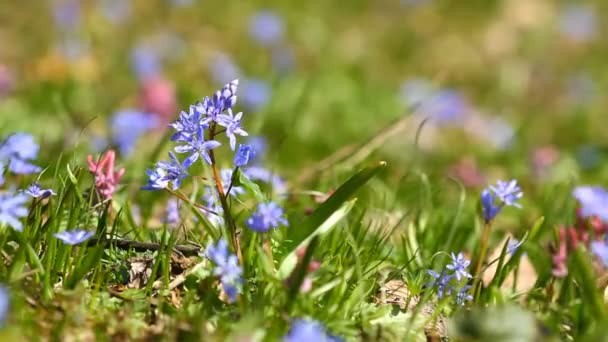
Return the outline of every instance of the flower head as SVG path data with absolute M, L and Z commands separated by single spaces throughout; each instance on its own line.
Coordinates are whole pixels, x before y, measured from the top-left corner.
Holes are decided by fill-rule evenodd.
M 33 182 L 24 192 L 34 198 L 46 198 L 53 195 L 57 195 L 56 194 L 52 189 L 42 189 L 39 183 L 37 182 Z
M 491 222 L 503 207 L 499 205 L 495 205 L 495 198 L 493 194 L 488 190 L 484 189 L 481 194 L 482 214 L 485 222 Z
M 210 244 L 205 255 L 217 266 L 214 270 L 214 274 L 219 277 L 223 288 L 231 303 L 235 301 L 238 294 L 238 286 L 241 282 L 242 268 L 238 265 L 238 261 L 235 255 L 231 255 L 228 250 L 227 242 L 223 239 L 220 239 L 215 246 Z
M 576 187 L 573 193 L 574 197 L 578 200 L 581 206 L 580 215 L 584 217 L 596 216 L 603 220 L 608 220 L 608 191 L 600 187 L 584 186 Z
M 17 133 L 7 137 L 4 141 L 0 142 L 0 162 L 7 164 L 10 171 L 16 174 L 29 174 L 41 172 L 41 168 L 28 162 L 31 160 L 36 159 L 39 151 L 39 145 L 35 143 L 32 135 L 23 133 Z
M 591 250 L 593 253 L 595 255 L 601 260 L 604 266 L 608 267 L 608 243 L 607 245 L 605 241 L 593 241 L 591 244 Z
M 201 127 L 204 129 L 208 127 L 203 120 L 203 115 L 196 107 L 191 105 L 188 112 L 183 111 L 181 112 L 178 120 L 169 125 L 177 131 L 171 137 L 171 141 L 184 141 L 188 142 L 192 140 L 194 135 L 196 135 Z
M 143 134 L 157 127 L 158 123 L 158 119 L 150 114 L 141 112 L 134 110 L 124 110 L 116 113 L 113 116 L 110 123 L 113 142 L 117 145 L 119 150 L 122 155 L 128 155 L 132 153 L 139 137 Z
M 195 106 L 196 111 L 206 116 L 204 123 L 217 122 L 220 114 L 225 112 L 231 110 L 236 103 L 237 99 L 236 93 L 238 88 L 239 80 L 235 79 L 216 92 L 211 98 L 205 97 L 202 102 L 198 102 Z
M 316 342 L 329 341 L 330 339 L 323 325 L 319 322 L 315 320 L 305 319 L 298 319 L 292 322 L 289 332 L 283 339 L 284 342 L 303 342 L 314 341 Z
M 269 10 L 265 10 L 257 13 L 250 19 L 249 26 L 249 32 L 251 37 L 259 44 L 265 46 L 271 46 L 279 43 L 282 41 L 284 33 L 284 24 L 282 18 L 274 12 Z
M 91 231 L 79 230 L 74 230 L 70 231 L 64 231 L 54 234 L 55 237 L 59 239 L 64 243 L 70 245 L 75 245 L 80 244 L 88 240 L 93 237 L 95 233 Z
M 114 150 L 108 150 L 101 158 L 99 162 L 95 162 L 92 155 L 88 155 L 87 160 L 89 170 L 95 177 L 95 186 L 96 188 L 104 199 L 111 199 L 125 171 L 124 167 L 115 171 L 115 159 L 116 155 Z
M 469 293 L 470 288 L 471 290 L 471 285 L 464 285 L 456 294 L 456 301 L 457 305 L 464 306 L 467 301 L 471 301 L 473 300 L 473 296 Z
M 22 193 L 14 193 L 9 191 L 7 192 L 0 192 L 0 225 L 6 225 L 18 231 L 22 231 L 23 225 L 20 221 L 20 219 L 28 215 L 28 210 L 25 206 L 25 203 L 28 202 L 28 196 Z
M 209 150 L 219 147 L 221 145 L 218 141 L 212 140 L 206 141 L 204 137 L 204 132 L 205 126 L 199 126 L 196 134 L 192 136 L 190 140 L 186 142 L 186 144 L 175 147 L 175 151 L 178 153 L 189 153 L 190 155 L 185 159 L 183 164 L 185 168 L 189 167 L 200 158 L 205 160 L 209 165 L 212 165 L 212 161 L 208 153 Z
M 288 226 L 288 222 L 284 215 L 283 209 L 273 202 L 269 202 L 267 203 L 262 203 L 258 204 L 256 212 L 247 220 L 247 225 L 253 230 L 257 232 L 266 232 L 272 228 L 277 228 L 281 225 Z
M 171 189 L 175 190 L 179 188 L 183 179 L 188 175 L 183 164 L 182 165 L 173 153 L 169 152 L 170 161 L 161 161 L 157 163 L 154 169 L 149 169 L 145 172 L 148 176 L 148 183 L 141 189 L 148 190 L 162 190 L 171 187 Z
M 215 214 L 210 212 L 206 210 L 201 210 L 204 216 L 215 226 L 219 226 L 224 223 L 223 214 L 223 209 L 216 196 L 212 188 L 206 186 L 202 199 L 205 203 L 206 207 L 216 213 Z
M 439 273 L 433 270 L 427 270 L 427 272 L 433 279 L 429 285 L 429 287 L 436 289 L 438 298 L 441 300 L 446 292 L 451 293 L 451 287 L 450 283 L 454 276 L 452 275 L 448 275 L 447 272 L 443 271 Z
M 516 202 L 523 197 L 523 192 L 522 194 L 521 189 L 517 184 L 517 180 L 512 180 L 508 182 L 505 182 L 501 180 L 498 180 L 496 186 L 489 186 L 489 189 L 495 194 L 498 199 L 508 206 L 514 206 L 520 208 L 522 206 Z
M 248 134 L 241 126 L 242 111 L 233 116 L 232 110 L 228 109 L 228 114 L 224 114 L 218 115 L 218 124 L 226 128 L 226 135 L 229 139 L 231 149 L 235 151 L 236 143 L 236 135 L 244 136 L 248 136 Z
M 254 151 L 251 146 L 252 145 L 244 144 L 240 144 L 236 152 L 234 160 L 234 163 L 236 167 L 241 167 L 246 166 L 253 157 L 254 155 Z
M 578 5 L 570 5 L 564 9 L 559 20 L 559 28 L 562 35 L 576 42 L 585 42 L 591 40 L 597 32 L 598 26 L 598 20 L 595 12 L 589 7 Z
M 132 51 L 130 57 L 132 70 L 140 81 L 143 81 L 155 78 L 160 74 L 161 68 L 161 62 L 157 52 L 150 47 L 143 45 L 136 46 Z
M 461 252 L 457 255 L 451 252 L 452 263 L 447 265 L 446 268 L 454 272 L 454 275 L 458 282 L 463 278 L 473 278 L 466 270 L 470 264 L 470 260 L 465 259 L 463 253 Z
M 267 104 L 270 99 L 272 90 L 269 84 L 265 81 L 257 79 L 247 79 L 243 84 L 241 92 L 241 99 L 243 104 L 248 110 L 255 111 L 259 110 L 262 107 Z

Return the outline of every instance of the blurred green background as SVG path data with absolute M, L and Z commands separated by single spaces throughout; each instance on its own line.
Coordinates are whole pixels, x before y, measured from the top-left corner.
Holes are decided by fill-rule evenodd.
M 22 1 L 10 0 L 0 2 L 0 136 L 19 130 L 35 134 L 46 146 L 55 146 L 57 151 L 79 146 L 84 153 L 117 144 L 126 127 L 114 123 L 119 113 L 126 111 L 145 112 L 156 118 L 156 129 L 139 139 L 128 154 L 143 155 L 159 142 L 166 126 L 182 110 L 234 78 L 240 79 L 238 110 L 245 111 L 244 124 L 252 135 L 264 137 L 271 151 L 270 158 L 289 176 L 348 145 L 363 143 L 401 118 L 409 117 L 406 127 L 369 153 L 405 168 L 416 155 L 434 167 L 429 172 L 454 175 L 469 187 L 483 185 L 497 167 L 509 166 L 510 177 L 530 176 L 534 179 L 563 180 L 598 169 L 604 152 L 606 103 L 601 91 L 607 83 L 605 21 L 608 4 L 602 1 L 551 1 L 547 0 L 459 1 L 409 0 L 347 1 L 214 1 L 178 0 Z M 417 141 L 422 153 L 414 153 L 415 132 L 423 118 L 430 118 Z

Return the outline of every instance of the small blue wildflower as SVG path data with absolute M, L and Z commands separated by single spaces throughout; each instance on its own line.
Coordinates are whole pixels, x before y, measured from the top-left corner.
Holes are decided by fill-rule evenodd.
M 242 115 L 243 115 L 241 111 L 234 116 L 232 112 L 229 108 L 228 114 L 224 114 L 218 115 L 218 124 L 226 128 L 226 135 L 229 139 L 231 149 L 235 151 L 236 143 L 236 135 L 244 136 L 248 136 L 248 133 L 244 129 L 240 127 Z
M 0 186 L 2 186 L 3 185 L 5 181 L 4 176 L 5 169 L 5 165 L 0 161 Z
M 173 141 L 185 141 L 187 142 L 192 140 L 193 136 L 197 134 L 200 128 L 206 129 L 208 126 L 203 120 L 203 113 L 194 106 L 191 105 L 188 112 L 182 111 L 181 112 L 178 120 L 170 124 L 169 126 L 175 129 L 176 133 L 173 134 L 170 139 Z
M 451 90 L 442 90 L 437 92 L 422 102 L 418 110 L 419 112 L 429 116 L 439 124 L 447 124 L 459 122 L 463 119 L 469 108 L 463 96 L 458 92 Z
M 446 293 L 451 293 L 451 289 L 450 282 L 453 278 L 453 275 L 448 275 L 444 270 L 440 273 L 430 269 L 426 271 L 430 276 L 434 278 L 429 285 L 431 287 L 436 289 L 438 299 L 442 299 Z
M 36 159 L 39 151 L 39 145 L 36 143 L 31 135 L 23 133 L 9 135 L 3 142 L 0 142 L 0 162 L 4 162 L 8 164 L 8 169 L 15 174 L 29 174 L 41 172 L 41 168 L 28 162 L 30 160 Z
M 297 319 L 292 322 L 289 332 L 283 339 L 284 342 L 306 342 L 313 341 L 318 342 L 329 341 L 329 337 L 323 325 L 319 322 L 315 320 L 307 319 Z
M 237 196 L 242 194 L 245 193 L 245 189 L 243 187 L 237 186 L 232 186 L 231 188 L 232 183 L 233 170 L 225 168 L 225 169 L 220 170 L 220 176 L 222 185 L 225 191 L 228 191 L 229 187 L 230 189 L 230 194 L 233 196 Z
M 180 220 L 179 205 L 179 200 L 175 198 L 172 198 L 168 200 L 165 213 L 165 218 L 164 223 L 170 225 L 175 225 L 179 223 L 181 219 Z
M 75 245 L 80 244 L 88 240 L 93 237 L 95 233 L 91 231 L 79 230 L 74 230 L 70 231 L 64 231 L 54 234 L 55 237 L 59 239 L 64 243 L 70 245 Z
M 206 218 L 215 226 L 218 227 L 224 223 L 223 214 L 223 209 L 221 205 L 217 199 L 216 195 L 214 191 L 211 187 L 206 187 L 204 191 L 204 195 L 202 197 L 203 202 L 204 202 L 206 207 L 217 214 L 210 213 L 209 211 L 201 209 L 201 211 Z
M 469 293 L 470 288 L 471 290 L 471 285 L 465 285 L 461 289 L 460 288 L 456 294 L 456 301 L 457 305 L 462 306 L 464 306 L 467 301 L 471 301 L 473 300 L 473 296 Z
M 53 14 L 54 20 L 56 25 L 62 29 L 66 30 L 70 30 L 75 28 L 80 20 L 80 0 L 62 0 L 64 1 L 55 2 L 53 8 Z
M 139 45 L 133 49 L 130 56 L 131 64 L 131 70 L 137 77 L 141 81 L 153 78 L 159 75 L 161 70 L 161 62 L 156 50 L 144 45 Z
M 249 24 L 249 32 L 251 37 L 259 44 L 265 46 L 270 46 L 278 44 L 282 41 L 284 33 L 284 24 L 282 19 L 276 12 L 269 10 L 262 10 L 251 17 Z
M 272 201 L 267 203 L 259 203 L 256 211 L 247 221 L 247 225 L 253 230 L 257 232 L 266 232 L 272 228 L 277 228 L 281 225 L 288 226 L 288 221 L 284 216 L 284 212 L 282 208 Z
M 481 194 L 482 213 L 485 223 L 492 221 L 500 211 L 503 207 L 499 205 L 495 205 L 495 197 L 488 189 L 484 189 Z
M 206 141 L 204 137 L 204 126 L 198 126 L 198 132 L 194 135 L 191 138 L 185 145 L 176 146 L 174 150 L 178 153 L 189 153 L 190 155 L 184 160 L 183 164 L 185 168 L 189 167 L 200 158 L 206 161 L 210 165 L 212 165 L 212 161 L 208 153 L 209 150 L 219 147 L 222 144 L 217 141 L 213 140 Z
M 579 202 L 581 206 L 580 215 L 584 217 L 596 216 L 605 221 L 608 221 L 608 191 L 600 187 L 585 186 L 581 186 L 574 189 L 573 195 Z
M 571 5 L 564 8 L 559 19 L 559 28 L 562 35 L 576 42 L 586 42 L 593 39 L 598 30 L 598 20 L 596 14 L 592 8 L 579 5 Z
M 272 187 L 273 193 L 279 196 L 283 196 L 287 195 L 288 189 L 287 184 L 283 178 L 267 169 L 258 166 L 254 166 L 243 169 L 243 174 L 251 180 L 254 181 L 261 181 L 270 184 Z
M 169 155 L 171 159 L 171 162 L 163 161 L 157 162 L 155 168 L 151 170 L 149 169 L 145 171 L 148 176 L 148 184 L 141 188 L 145 190 L 161 190 L 167 188 L 171 185 L 172 190 L 178 189 L 181 184 L 181 181 L 188 175 L 185 169 L 184 165 L 180 164 L 176 156 L 170 152 Z
M 608 246 L 605 241 L 593 241 L 591 244 L 591 250 L 602 262 L 604 266 L 608 267 Z
M 217 91 L 211 98 L 205 97 L 202 102 L 197 102 L 195 106 L 196 111 L 202 114 L 206 115 L 206 118 L 202 121 L 205 123 L 218 122 L 219 116 L 221 114 L 232 109 L 236 103 L 237 99 L 236 94 L 240 80 L 236 79 L 227 84 L 220 90 Z
M 15 159 L 11 159 L 9 165 L 9 169 L 12 173 L 17 174 L 30 174 L 39 173 L 42 169 L 39 167 L 35 165 L 21 159 L 13 158 Z
M 256 79 L 247 79 L 243 84 L 241 88 L 241 99 L 243 104 L 248 110 L 252 111 L 256 111 L 258 110 L 269 102 L 271 96 L 272 90 L 268 82 L 262 80 Z
M 113 142 L 117 145 L 122 155 L 128 155 L 132 153 L 139 137 L 143 134 L 157 127 L 158 125 L 158 119 L 153 115 L 134 110 L 124 110 L 115 113 L 112 118 L 110 124 Z
M 33 182 L 24 192 L 34 198 L 46 198 L 50 196 L 56 195 L 56 193 L 51 189 L 42 189 L 39 183 L 37 182 Z
M 3 326 L 7 316 L 9 309 L 10 301 L 10 297 L 8 289 L 4 286 L 0 285 L 0 327 Z
M 215 246 L 213 244 L 208 247 L 206 255 L 216 266 L 214 270 L 214 275 L 219 277 L 224 291 L 228 297 L 230 302 L 235 302 L 239 291 L 238 286 L 242 281 L 241 277 L 242 273 L 242 269 L 238 264 L 237 256 L 229 254 L 227 243 L 225 239 L 220 239 Z
M 22 193 L 15 193 L 8 191 L 4 192 L 0 192 L 0 225 L 6 225 L 18 231 L 22 231 L 23 225 L 19 219 L 28 215 L 28 210 L 25 206 L 25 203 L 28 202 L 28 196 Z
M 517 184 L 517 180 L 512 180 L 508 182 L 505 182 L 501 180 L 498 180 L 496 186 L 489 186 L 489 189 L 492 190 L 498 199 L 508 206 L 513 206 L 521 208 L 521 205 L 517 203 L 517 200 L 521 199 L 523 196 L 521 189 Z
M 236 167 L 243 167 L 247 165 L 254 155 L 254 152 L 251 146 L 252 145 L 244 144 L 240 144 L 235 155 L 234 159 L 234 163 Z
M 457 281 L 461 281 L 461 279 L 466 278 L 472 278 L 471 274 L 469 274 L 466 270 L 470 264 L 470 260 L 466 260 L 462 252 L 457 255 L 451 252 L 452 263 L 447 265 L 446 268 L 454 272 L 454 276 L 456 277 Z

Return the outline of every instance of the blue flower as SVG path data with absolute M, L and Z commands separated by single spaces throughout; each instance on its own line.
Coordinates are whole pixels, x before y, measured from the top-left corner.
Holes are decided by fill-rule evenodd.
M 287 184 L 283 178 L 267 169 L 258 166 L 254 166 L 243 169 L 243 174 L 251 180 L 254 181 L 261 181 L 270 184 L 274 193 L 280 196 L 286 196 L 288 189 Z
M 305 319 L 297 319 L 292 322 L 289 332 L 283 339 L 284 342 L 307 342 L 311 341 L 318 342 L 329 341 L 330 339 L 323 325 L 319 322 L 315 320 Z
M 251 146 L 252 145 L 244 144 L 240 144 L 238 149 L 235 155 L 234 162 L 235 166 L 237 167 L 241 167 L 246 166 L 253 157 L 254 155 L 254 151 Z
M 3 286 L 0 285 L 0 327 L 3 325 L 6 319 L 9 310 L 10 300 L 10 296 L 7 288 Z
M 179 200 L 175 198 L 172 198 L 168 200 L 165 213 L 165 221 L 164 219 L 165 224 L 174 225 L 179 223 L 181 219 L 180 220 L 179 205 Z
M 255 79 L 247 79 L 243 84 L 241 92 L 241 99 L 244 106 L 248 108 L 248 110 L 255 111 L 259 110 L 262 107 L 267 104 L 271 96 L 272 91 L 270 85 L 266 81 Z
M 158 125 L 158 119 L 152 115 L 134 110 L 124 110 L 116 113 L 113 116 L 110 123 L 113 141 L 118 147 L 122 155 L 128 155 L 132 153 L 139 137 L 145 133 L 157 127 Z
M 29 199 L 27 195 L 20 193 L 16 193 L 10 192 L 0 192 L 0 225 L 7 225 L 18 231 L 22 231 L 23 226 L 19 219 L 28 215 L 28 210 L 25 206 L 25 204 Z
M 153 78 L 159 75 L 161 68 L 161 64 L 160 59 L 156 51 L 149 47 L 141 45 L 134 48 L 131 53 L 131 68 L 139 80 L 145 80 Z
M 604 265 L 608 267 L 608 246 L 605 241 L 593 241 L 591 244 L 591 251 L 601 260 Z
M 210 71 L 213 78 L 216 82 L 225 82 L 228 80 L 237 78 L 241 73 L 238 67 L 234 62 L 231 57 L 223 53 L 220 53 L 215 56 L 211 62 L 210 67 Z
M 5 165 L 0 161 L 0 186 L 2 186 L 3 185 L 5 181 L 4 176 L 5 169 Z
M 203 123 L 218 122 L 218 115 L 219 115 L 233 108 L 236 103 L 237 99 L 236 93 L 238 88 L 239 82 L 237 78 L 227 84 L 220 90 L 216 91 L 212 98 L 205 97 L 202 102 L 197 102 L 195 106 L 196 111 L 207 116 L 206 117 Z
M 153 170 L 149 169 L 145 171 L 148 176 L 148 184 L 141 188 L 145 190 L 161 190 L 167 188 L 171 185 L 172 189 L 174 190 L 178 189 L 181 184 L 181 181 L 188 175 L 184 167 L 173 153 L 170 152 L 169 155 L 171 159 L 171 162 L 163 161 L 158 162 Z
M 70 231 L 64 231 L 54 234 L 55 237 L 59 239 L 64 243 L 70 245 L 75 245 L 80 244 L 88 240 L 93 237 L 95 233 L 91 231 L 79 230 L 74 230 Z
M 598 20 L 596 14 L 592 8 L 579 5 L 570 5 L 564 9 L 559 20 L 559 27 L 561 34 L 570 39 L 577 42 L 585 42 L 591 40 L 597 32 L 598 28 Z
M 189 167 L 200 158 L 204 159 L 211 166 L 212 161 L 207 151 L 218 147 L 221 145 L 218 141 L 212 140 L 206 141 L 204 137 L 204 126 L 202 125 L 198 127 L 198 132 L 194 135 L 191 138 L 185 145 L 176 146 L 174 150 L 178 153 L 190 153 L 190 155 L 184 160 L 183 164 L 185 168 Z
M 226 136 L 229 138 L 231 150 L 235 150 L 236 144 L 236 135 L 247 136 L 248 134 L 245 130 L 240 127 L 242 115 L 242 112 L 238 112 L 235 116 L 229 108 L 228 114 L 224 114 L 218 115 L 218 124 L 226 128 Z
M 2 142 L 0 142 L 0 162 L 7 163 L 10 171 L 16 174 L 29 174 L 41 172 L 41 168 L 28 162 L 30 160 L 36 159 L 39 151 L 39 145 L 36 143 L 31 135 L 23 133 L 18 133 L 9 136 Z
M 249 24 L 249 32 L 251 37 L 258 43 L 264 46 L 270 46 L 278 44 L 282 41 L 284 33 L 284 24 L 282 18 L 274 12 L 269 10 L 263 10 L 251 17 Z
M 197 108 L 199 104 L 195 106 L 190 106 L 188 112 L 182 111 L 180 114 L 179 120 L 168 125 L 178 131 L 172 135 L 170 139 L 173 141 L 183 141 L 190 142 L 193 138 L 198 132 L 200 128 L 206 129 L 208 126 L 203 120 L 203 110 Z
M 235 302 L 239 291 L 238 286 L 242 281 L 241 277 L 242 273 L 242 268 L 238 265 L 238 261 L 236 256 L 229 253 L 226 240 L 220 239 L 214 247 L 214 245 L 210 245 L 207 250 L 206 255 L 216 266 L 214 270 L 214 275 L 219 277 L 224 291 L 228 297 L 230 302 Z
M 247 220 L 247 225 L 253 230 L 257 232 L 267 232 L 271 228 L 277 228 L 281 225 L 288 226 L 288 222 L 284 215 L 283 209 L 273 202 L 269 202 L 267 203 L 262 203 L 258 204 L 256 212 Z
M 461 281 L 462 278 L 472 278 L 472 276 L 468 273 L 466 269 L 467 269 L 471 262 L 465 259 L 463 253 L 461 252 L 457 255 L 451 252 L 452 262 L 446 266 L 447 269 L 453 271 L 454 276 L 456 277 L 457 281 Z
M 223 169 L 221 170 L 220 171 L 220 175 L 222 186 L 224 189 L 224 191 L 228 191 L 228 190 L 231 186 L 230 193 L 231 195 L 236 196 L 245 193 L 245 189 L 243 187 L 237 186 L 232 186 L 231 188 L 232 182 L 233 170 L 231 169 Z
M 52 189 L 42 189 L 39 183 L 37 182 L 33 182 L 24 192 L 34 198 L 46 198 L 53 195 L 57 195 L 56 194 Z
M 596 216 L 605 221 L 608 220 L 608 191 L 600 187 L 585 186 L 581 186 L 574 189 L 573 193 L 574 197 L 578 200 L 581 206 L 580 215 L 584 217 Z
M 214 214 L 206 210 L 201 209 L 201 211 L 206 218 L 216 227 L 221 225 L 224 223 L 223 214 L 223 209 L 221 205 L 217 199 L 216 195 L 214 191 L 211 187 L 205 187 L 204 194 L 201 199 L 205 202 L 205 206 L 217 214 Z
M 517 185 L 517 181 L 513 180 L 506 182 L 498 180 L 496 186 L 489 186 L 489 189 L 492 190 L 498 199 L 508 206 L 514 206 L 520 208 L 522 206 L 516 202 L 523 197 L 523 193 L 521 192 L 521 188 Z
M 32 174 L 40 172 L 42 169 L 39 167 L 35 165 L 21 159 L 20 159 L 15 158 L 10 160 L 9 166 L 9 170 L 15 174 Z
M 53 14 L 54 20 L 56 25 L 65 30 L 69 30 L 74 29 L 80 20 L 80 0 L 66 0 L 59 2 L 55 2 L 53 8 Z
M 461 290 L 460 288 L 456 294 L 456 301 L 457 305 L 464 306 L 467 301 L 471 301 L 473 300 L 473 296 L 469 293 L 470 288 L 471 290 L 471 285 L 466 285 L 461 288 Z
M 500 211 L 503 207 L 499 205 L 495 205 L 495 198 L 493 194 L 488 190 L 484 189 L 481 194 L 482 213 L 485 223 L 492 221 Z
M 427 270 L 427 273 L 433 278 L 434 278 L 428 286 L 437 290 L 437 298 L 442 299 L 446 293 L 450 294 L 452 290 L 449 282 L 453 279 L 453 275 L 449 275 L 443 270 L 441 274 L 433 270 Z
M 119 24 L 125 20 L 130 16 L 131 12 L 130 2 L 122 0 L 104 0 L 101 4 L 101 11 L 108 20 L 115 24 Z

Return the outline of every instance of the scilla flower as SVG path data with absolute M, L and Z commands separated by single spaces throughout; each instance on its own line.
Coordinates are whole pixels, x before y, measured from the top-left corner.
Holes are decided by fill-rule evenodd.
M 283 209 L 273 202 L 269 202 L 267 203 L 262 203 L 258 204 L 256 212 L 247 220 L 247 225 L 253 230 L 257 232 L 266 232 L 272 228 L 277 228 L 281 225 L 288 226 L 288 222 L 284 215 Z

